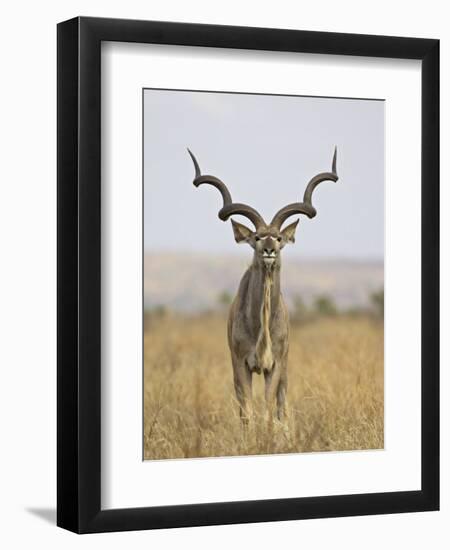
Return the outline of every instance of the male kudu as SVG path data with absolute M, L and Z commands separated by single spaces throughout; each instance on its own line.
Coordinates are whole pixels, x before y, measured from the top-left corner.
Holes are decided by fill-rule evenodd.
M 241 215 L 247 217 L 255 227 L 254 231 L 231 219 L 235 239 L 237 243 L 248 243 L 254 250 L 253 262 L 242 277 L 237 294 L 230 308 L 228 323 L 228 340 L 232 362 L 236 395 L 239 402 L 241 419 L 245 425 L 251 416 L 252 386 L 252 375 L 263 372 L 265 380 L 265 397 L 270 415 L 276 398 L 278 419 L 282 420 L 285 414 L 285 399 L 287 388 L 287 364 L 289 341 L 289 322 L 287 309 L 280 290 L 280 251 L 287 244 L 295 242 L 295 232 L 299 219 L 281 230 L 282 225 L 290 216 L 302 214 L 310 218 L 315 217 L 316 211 L 312 204 L 312 194 L 317 185 L 326 180 L 337 181 L 336 162 L 337 151 L 335 147 L 331 172 L 323 172 L 313 177 L 306 186 L 303 201 L 290 204 L 279 210 L 268 225 L 254 208 L 245 204 L 233 203 L 230 192 L 221 180 L 212 175 L 202 175 L 198 162 L 190 150 L 188 150 L 195 167 L 194 185 L 209 184 L 218 189 L 223 199 L 223 206 L 217 214 L 222 221 L 226 221 L 233 215 Z

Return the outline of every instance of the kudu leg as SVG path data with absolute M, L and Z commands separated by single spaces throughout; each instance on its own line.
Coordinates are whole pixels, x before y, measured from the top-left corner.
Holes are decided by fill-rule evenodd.
M 268 418 L 273 419 L 275 401 L 277 393 L 277 389 L 279 380 L 279 373 L 277 368 L 275 364 L 271 371 L 264 371 L 265 385 L 265 398 Z
M 244 363 L 237 368 L 234 373 L 234 383 L 237 400 L 239 401 L 240 416 L 243 426 L 247 426 L 252 415 L 252 374 L 248 369 Z
M 276 401 L 276 411 L 278 420 L 282 421 L 285 416 L 285 406 L 287 386 L 287 377 L 285 373 L 280 375 L 279 371 L 277 369 L 273 369 L 270 373 L 265 373 L 265 396 L 267 409 L 269 418 L 273 418 L 274 414 L 275 404 Z
M 286 405 L 285 400 L 286 402 L 287 382 L 287 377 L 283 375 L 280 379 L 277 389 L 277 393 L 276 397 L 277 401 L 277 414 L 278 420 L 283 421 L 285 417 L 286 413 Z

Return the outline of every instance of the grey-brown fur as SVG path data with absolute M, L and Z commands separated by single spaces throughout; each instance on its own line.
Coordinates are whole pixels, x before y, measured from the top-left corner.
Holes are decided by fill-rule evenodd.
M 218 188 L 224 203 L 218 217 L 224 221 L 234 214 L 239 214 L 248 217 L 256 227 L 254 231 L 231 219 L 236 242 L 249 244 L 254 250 L 253 261 L 241 280 L 237 294 L 231 306 L 228 321 L 228 339 L 231 355 L 236 396 L 239 402 L 241 419 L 246 423 L 252 415 L 252 375 L 263 373 L 265 381 L 265 397 L 269 413 L 272 414 L 276 402 L 277 417 L 282 420 L 285 414 L 285 402 L 287 387 L 287 365 L 289 345 L 289 324 L 288 313 L 280 290 L 281 250 L 286 244 L 295 243 L 295 232 L 299 220 L 281 229 L 282 224 L 291 215 L 302 214 L 312 218 L 317 214 L 311 202 L 314 189 L 322 181 L 328 180 L 337 181 L 335 149 L 331 172 L 320 173 L 312 178 L 306 187 L 303 202 L 293 203 L 284 207 L 277 212 L 271 222 L 267 224 L 256 210 L 248 205 L 232 202 L 231 196 L 225 184 L 215 176 L 201 175 L 200 168 L 193 154 L 189 151 L 195 167 L 196 176 L 194 180 L 194 186 L 206 183 Z
M 277 414 L 280 419 L 284 416 L 285 398 L 287 387 L 287 367 L 289 326 L 287 310 L 280 291 L 280 271 L 281 265 L 279 254 L 273 266 L 264 265 L 259 251 L 255 250 L 252 264 L 245 273 L 240 283 L 238 292 L 231 306 L 228 321 L 228 340 L 232 361 L 236 395 L 240 404 L 241 416 L 245 420 L 251 416 L 252 374 L 263 374 L 265 379 L 265 395 L 268 408 L 272 409 L 275 399 L 277 404 Z M 270 287 L 270 297 L 264 290 Z

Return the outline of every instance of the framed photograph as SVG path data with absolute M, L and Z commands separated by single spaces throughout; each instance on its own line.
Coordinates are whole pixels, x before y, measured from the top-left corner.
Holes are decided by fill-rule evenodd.
M 81 17 L 58 24 L 58 526 L 81 533 L 436 510 L 439 506 L 439 40 Z

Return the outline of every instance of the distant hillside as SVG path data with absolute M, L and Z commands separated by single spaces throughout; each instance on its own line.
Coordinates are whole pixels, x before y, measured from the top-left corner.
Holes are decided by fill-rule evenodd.
M 248 259 L 232 255 L 217 256 L 205 254 L 179 253 L 151 253 L 144 256 L 144 303 L 146 308 L 161 306 L 184 312 L 190 312 L 217 307 L 220 294 L 226 292 L 234 296 L 241 277 L 252 258 L 250 254 Z M 372 262 L 341 260 L 293 260 L 284 258 L 282 270 L 282 292 L 288 304 L 298 295 L 308 304 L 316 295 L 325 294 L 331 296 L 339 307 L 365 306 L 368 302 L 369 293 L 384 287 L 384 267 L 382 262 Z

